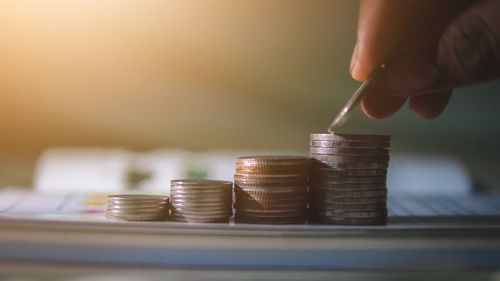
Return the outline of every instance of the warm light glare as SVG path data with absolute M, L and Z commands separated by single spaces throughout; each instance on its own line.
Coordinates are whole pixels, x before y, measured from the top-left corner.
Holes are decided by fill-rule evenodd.
M 199 147 L 222 147 L 275 146 L 273 139 L 296 136 L 298 130 L 307 130 L 312 122 L 305 117 L 325 100 L 331 101 L 333 97 L 322 95 L 336 78 L 327 74 L 337 67 L 346 78 L 348 55 L 341 61 L 325 61 L 325 56 L 339 55 L 331 45 L 332 37 L 339 33 L 341 17 L 332 17 L 339 12 L 326 2 L 317 3 L 278 1 L 270 3 L 263 1 L 248 1 L 235 3 L 231 1 L 116 1 L 79 0 L 53 1 L 17 0 L 0 2 L 0 91 L 8 107 L 2 109 L 5 117 L 0 122 L 15 134 L 43 145 L 101 143 L 143 145 L 180 145 Z M 347 51 L 352 42 L 334 42 Z M 266 140 L 259 137 L 268 130 L 272 136 Z M 273 135 L 281 131 L 283 136 Z

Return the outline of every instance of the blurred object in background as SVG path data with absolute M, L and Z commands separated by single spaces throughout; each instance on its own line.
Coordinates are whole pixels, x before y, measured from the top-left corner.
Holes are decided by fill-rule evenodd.
M 98 192 L 109 193 L 136 190 L 154 192 L 169 193 L 171 180 L 178 179 L 212 179 L 233 181 L 234 169 L 237 157 L 245 155 L 292 155 L 301 153 L 285 152 L 280 153 L 272 152 L 216 151 L 203 153 L 184 150 L 159 150 L 143 153 L 135 153 L 117 149 L 100 149 L 67 148 L 63 149 L 52 149 L 45 152 L 38 161 L 34 186 L 37 191 L 55 193 L 85 193 Z M 393 155 L 391 161 L 388 176 L 388 186 L 390 195 L 433 195 L 437 194 L 460 195 L 465 195 L 471 192 L 473 187 L 472 180 L 467 170 L 459 160 L 448 157 L 404 155 Z
M 390 195 L 407 195 L 422 196 L 440 194 L 446 194 L 450 196 L 457 195 L 467 195 L 473 191 L 474 184 L 469 172 L 462 162 L 456 158 L 437 155 L 391 155 L 389 172 L 388 173 L 388 184 Z
M 122 191 L 127 185 L 127 171 L 129 170 L 130 156 L 128 152 L 120 149 L 52 149 L 44 153 L 38 161 L 36 170 L 34 187 L 37 191 L 55 193 L 66 193 L 70 192 L 79 193 L 97 192 L 112 193 Z

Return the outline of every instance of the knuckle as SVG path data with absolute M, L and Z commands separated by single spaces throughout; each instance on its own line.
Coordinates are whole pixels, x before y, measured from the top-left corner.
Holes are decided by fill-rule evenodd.
M 438 63 L 445 73 L 449 76 L 451 80 L 458 84 L 467 84 L 490 79 L 500 75 L 500 36 L 499 32 L 488 19 L 477 13 L 467 15 L 467 17 L 463 17 L 449 26 L 441 40 L 438 47 Z

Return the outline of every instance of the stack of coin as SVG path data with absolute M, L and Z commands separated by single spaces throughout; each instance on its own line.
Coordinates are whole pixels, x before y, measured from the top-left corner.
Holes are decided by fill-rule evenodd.
M 234 177 L 235 187 L 235 211 L 236 209 L 235 222 L 240 223 L 273 224 L 291 224 L 304 223 L 307 216 L 307 193 L 308 171 L 310 162 L 307 157 L 285 156 L 259 156 L 255 157 L 242 157 L 238 158 L 236 166 L 236 173 Z
M 112 195 L 108 196 L 106 215 L 106 218 L 115 220 L 132 221 L 156 221 L 165 220 L 168 218 L 169 210 L 169 199 L 167 196 L 145 195 L 126 194 L 122 195 Z
M 181 222 L 204 223 L 228 223 L 232 213 L 232 192 L 233 183 L 230 181 L 204 180 L 172 180 L 170 189 L 172 211 L 171 220 Z
M 310 197 L 309 204 L 311 214 L 310 221 L 315 223 L 350 225 L 378 225 L 387 223 L 387 197 L 386 178 L 389 159 L 390 136 L 376 135 L 328 134 L 311 134 L 310 144 L 311 168 L 309 182 Z

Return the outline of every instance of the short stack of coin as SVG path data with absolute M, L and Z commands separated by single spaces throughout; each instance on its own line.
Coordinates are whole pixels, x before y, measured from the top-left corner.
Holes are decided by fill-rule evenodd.
M 318 223 L 348 225 L 379 225 L 387 223 L 387 198 L 386 177 L 389 160 L 390 136 L 380 135 L 325 134 L 311 134 L 310 141 L 311 168 L 309 185 L 310 195 L 309 205 L 311 213 L 310 221 Z
M 172 211 L 171 220 L 179 222 L 204 223 L 228 223 L 233 214 L 232 211 L 232 205 L 233 183 L 230 181 L 204 180 L 172 180 L 170 189 Z
M 112 195 L 108 196 L 107 203 L 106 218 L 115 220 L 132 221 L 156 221 L 167 220 L 169 213 L 169 199 L 167 196 L 147 195 L 124 194 L 122 195 Z
M 310 162 L 307 157 L 285 156 L 257 156 L 253 157 L 242 157 L 238 158 L 236 166 L 236 172 L 234 177 L 235 187 L 235 222 L 240 223 L 269 224 L 296 224 L 303 223 L 307 217 L 307 193 L 308 173 Z

